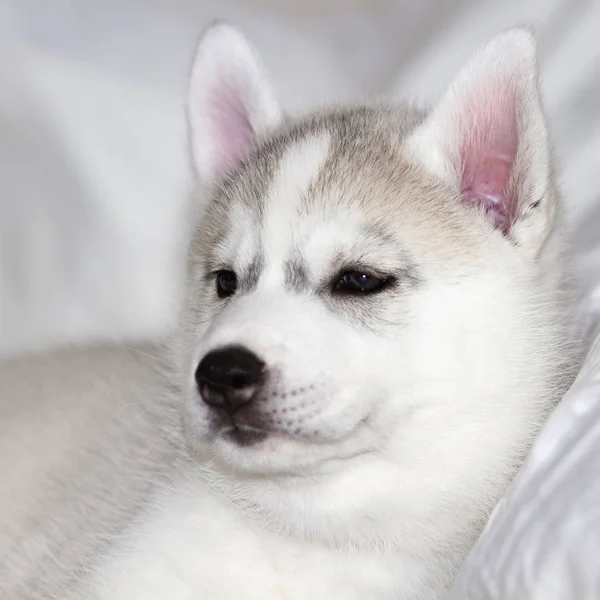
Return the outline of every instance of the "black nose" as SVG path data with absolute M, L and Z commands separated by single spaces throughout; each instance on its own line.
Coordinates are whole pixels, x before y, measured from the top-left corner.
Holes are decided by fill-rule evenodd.
M 251 401 L 263 376 L 265 364 L 255 354 L 240 346 L 231 346 L 211 352 L 204 357 L 196 369 L 195 377 L 202 399 L 210 406 L 221 408 L 232 414 L 245 404 Z

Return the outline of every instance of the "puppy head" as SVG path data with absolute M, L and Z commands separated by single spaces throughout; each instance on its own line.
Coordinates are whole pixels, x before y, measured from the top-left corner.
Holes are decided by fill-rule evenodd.
M 377 106 L 328 111 L 296 122 L 286 122 L 254 51 L 237 30 L 222 24 L 211 27 L 202 38 L 191 74 L 188 113 L 193 161 L 200 185 L 199 217 L 189 255 L 188 282 L 181 351 L 186 423 L 190 443 L 234 469 L 259 473 L 292 473 L 333 469 L 361 455 L 390 455 L 408 471 L 418 469 L 434 455 L 441 469 L 455 463 L 478 465 L 482 445 L 518 453 L 557 379 L 553 376 L 561 325 L 555 284 L 544 261 L 552 236 L 556 208 L 545 125 L 539 97 L 534 43 L 529 33 L 515 30 L 497 38 L 465 67 L 433 110 L 426 114 L 401 106 Z

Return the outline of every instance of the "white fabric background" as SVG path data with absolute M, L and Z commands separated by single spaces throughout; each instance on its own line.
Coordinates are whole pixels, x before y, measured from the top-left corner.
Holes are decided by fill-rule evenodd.
M 326 101 L 350 99 L 394 87 L 411 96 L 431 101 L 471 52 L 502 28 L 528 22 L 536 22 L 540 36 L 544 91 L 573 230 L 577 275 L 586 294 L 586 318 L 594 324 L 600 299 L 600 8 L 599 0 L 408 0 L 352 1 L 352 9 L 344 10 L 344 1 L 298 3 L 269 0 L 0 0 L 0 356 L 59 343 L 110 337 L 152 336 L 167 327 L 176 307 L 180 240 L 180 214 L 187 186 L 183 109 L 185 75 L 199 31 L 214 18 L 226 18 L 240 25 L 263 54 L 286 108 L 294 112 Z M 457 582 L 452 600 L 586 600 L 600 597 L 600 414 L 599 349 L 584 374 L 551 420 L 514 487 L 501 506 Z
M 598 336 L 578 380 L 551 417 L 510 490 L 497 507 L 487 527 L 456 581 L 448 600 L 598 600 L 600 595 L 600 338 Z

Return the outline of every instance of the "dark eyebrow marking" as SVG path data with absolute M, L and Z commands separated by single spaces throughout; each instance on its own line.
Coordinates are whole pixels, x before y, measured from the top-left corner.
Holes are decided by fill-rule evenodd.
M 261 252 L 254 257 L 252 261 L 239 275 L 240 283 L 239 288 L 241 293 L 247 293 L 253 290 L 257 287 L 260 277 L 264 268 L 264 256 Z
M 307 266 L 305 262 L 298 251 L 294 251 L 291 258 L 286 261 L 284 268 L 285 285 L 287 290 L 298 292 L 305 292 L 310 289 L 310 285 Z

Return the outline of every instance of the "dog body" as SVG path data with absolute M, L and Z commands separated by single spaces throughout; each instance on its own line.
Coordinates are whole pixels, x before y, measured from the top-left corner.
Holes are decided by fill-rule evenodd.
M 328 111 L 286 123 L 252 50 L 235 30 L 219 24 L 204 35 L 191 75 L 189 115 L 194 164 L 202 186 L 189 254 L 185 304 L 179 329 L 168 349 L 85 351 L 6 367 L 0 381 L 11 397 L 10 432 L 22 427 L 32 445 L 20 467 L 6 463 L 11 498 L 34 496 L 30 503 L 10 509 L 2 531 L 8 531 L 9 572 L 1 573 L 12 598 L 267 600 L 383 598 L 430 600 L 439 599 L 525 455 L 537 431 L 570 382 L 577 354 L 571 345 L 558 203 L 537 84 L 534 43 L 527 32 L 510 32 L 491 43 L 462 72 L 437 107 L 427 113 L 393 103 Z M 52 564 L 49 551 L 27 541 L 41 537 L 61 547 L 75 539 L 77 551 Z M 1 456 L 14 456 L 21 439 L 8 432 Z M 50 425 L 27 430 L 37 411 L 48 412 Z M 41 482 L 53 491 L 55 504 L 48 508 Z M 131 406 L 142 407 L 135 419 L 119 416 Z

